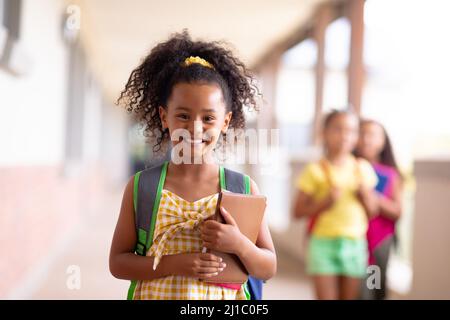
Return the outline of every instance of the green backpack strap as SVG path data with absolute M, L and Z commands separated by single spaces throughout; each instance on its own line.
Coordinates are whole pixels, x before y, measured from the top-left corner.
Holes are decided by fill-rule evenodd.
M 251 194 L 250 182 L 250 178 L 249 176 L 226 168 L 220 167 L 220 182 L 221 188 L 235 193 L 247 194 Z M 248 280 L 244 285 L 244 289 L 247 300 L 260 300 L 262 295 L 262 281 L 254 278 L 250 276 Z M 258 288 L 255 288 L 255 283 L 256 283 Z
M 167 171 L 168 161 L 166 161 L 159 165 L 146 169 L 135 174 L 134 178 L 133 199 L 135 218 L 135 222 L 137 241 L 135 249 L 136 254 L 143 256 L 145 256 L 153 241 L 154 230 L 161 194 Z M 128 292 L 127 298 L 131 301 L 134 297 L 134 293 L 138 281 L 132 280 Z
M 250 177 L 241 173 L 225 168 L 221 166 L 220 169 L 220 182 L 221 188 L 235 193 L 250 194 Z
M 161 193 L 164 183 L 167 170 L 168 162 L 166 162 L 151 168 L 141 171 L 135 175 L 134 188 L 135 220 L 136 224 L 136 232 L 137 236 L 136 253 L 139 255 L 145 256 L 151 245 L 153 238 L 154 227 L 157 215 Z

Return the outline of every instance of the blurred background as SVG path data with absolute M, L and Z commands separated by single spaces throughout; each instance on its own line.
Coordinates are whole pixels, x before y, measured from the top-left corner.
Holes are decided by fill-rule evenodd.
M 305 163 L 317 158 L 320 153 L 320 122 L 323 114 L 333 108 L 345 108 L 350 105 L 362 116 L 378 120 L 388 129 L 404 178 L 403 213 L 398 225 L 399 246 L 392 251 L 388 271 L 388 286 L 391 299 L 450 299 L 450 211 L 450 87 L 450 47 L 448 40 L 450 2 L 445 0 L 255 0 L 129 1 L 107 0 L 0 0 L 0 299 L 125 299 L 129 282 L 113 279 L 108 270 L 109 249 L 126 180 L 154 159 L 140 131 L 125 110 L 114 104 L 132 70 L 156 43 L 187 27 L 194 39 L 225 40 L 257 76 L 265 100 L 259 114 L 248 114 L 248 127 L 262 129 L 279 129 L 276 170 L 263 170 L 259 164 L 241 166 L 259 185 L 262 193 L 270 195 L 267 212 L 279 259 L 278 275 L 266 283 L 264 296 L 268 299 L 314 299 L 312 284 L 304 272 L 305 222 L 291 220 L 290 208 L 294 192 L 294 180 Z M 71 286 L 70 276 L 81 275 L 79 286 Z

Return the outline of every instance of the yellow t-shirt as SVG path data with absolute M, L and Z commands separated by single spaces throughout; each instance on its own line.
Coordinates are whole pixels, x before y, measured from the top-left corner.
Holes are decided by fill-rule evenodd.
M 369 188 L 373 188 L 376 186 L 378 179 L 374 170 L 369 162 L 363 159 L 356 160 L 352 155 L 344 166 L 334 166 L 330 162 L 325 161 L 332 184 L 336 187 L 341 190 L 341 196 L 331 208 L 320 213 L 313 227 L 312 234 L 316 236 L 327 237 L 338 237 L 359 238 L 364 237 L 367 230 L 368 221 L 363 207 L 357 198 L 355 192 L 359 183 Z M 320 162 L 315 162 L 307 165 L 296 181 L 296 187 L 305 193 L 312 196 L 316 200 L 324 199 L 330 193 L 330 183 Z

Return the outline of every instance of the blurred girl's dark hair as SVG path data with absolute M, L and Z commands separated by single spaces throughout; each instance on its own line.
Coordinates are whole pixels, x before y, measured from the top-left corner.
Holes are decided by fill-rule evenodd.
M 391 141 L 387 132 L 384 126 L 380 123 L 374 120 L 368 119 L 364 119 L 360 121 L 360 126 L 362 127 L 363 125 L 370 124 L 374 124 L 379 126 L 382 130 L 384 134 L 385 140 L 384 146 L 383 147 L 379 155 L 379 162 L 384 165 L 392 167 L 396 170 L 401 178 L 401 174 L 395 158 L 393 150 Z M 356 149 L 354 153 L 356 156 L 360 156 L 357 151 Z
M 356 114 L 353 112 L 351 107 L 348 108 L 343 110 L 333 109 L 328 113 L 325 116 L 323 122 L 323 129 L 325 129 L 329 127 L 333 120 L 337 117 L 341 115 L 348 115 L 353 116 L 356 118 L 357 118 Z

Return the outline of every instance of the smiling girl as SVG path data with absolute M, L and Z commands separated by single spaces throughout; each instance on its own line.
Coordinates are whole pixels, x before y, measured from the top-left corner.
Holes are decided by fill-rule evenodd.
M 169 142 L 175 151 L 168 164 L 156 220 L 153 242 L 145 256 L 139 256 L 134 253 L 137 237 L 135 229 L 133 194 L 133 177 L 129 180 L 124 192 L 120 214 L 113 239 L 110 254 L 110 272 L 119 279 L 138 280 L 133 299 L 246 299 L 244 285 L 236 287 L 209 283 L 202 280 L 215 276 L 227 267 L 218 256 L 208 253 L 202 253 L 204 248 L 236 254 L 242 262 L 250 275 L 263 280 L 271 278 L 276 273 L 276 258 L 273 244 L 266 220 L 262 222 L 256 244 L 244 237 L 230 214 L 221 207 L 221 212 L 227 224 L 223 224 L 207 219 L 214 214 L 220 189 L 219 166 L 214 160 L 214 149 L 222 135 L 230 128 L 245 128 L 243 106 L 256 107 L 255 98 L 257 91 L 245 66 L 229 51 L 216 42 L 193 41 L 185 31 L 171 37 L 168 41 L 158 44 L 132 73 L 119 99 L 145 126 L 145 132 L 149 135 L 155 134 L 157 138 L 154 149 L 159 150 Z M 251 194 L 258 194 L 258 186 L 251 180 Z

